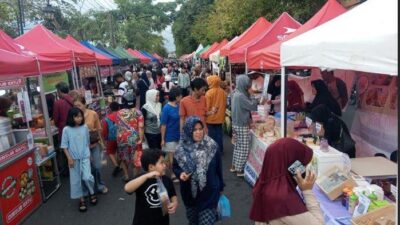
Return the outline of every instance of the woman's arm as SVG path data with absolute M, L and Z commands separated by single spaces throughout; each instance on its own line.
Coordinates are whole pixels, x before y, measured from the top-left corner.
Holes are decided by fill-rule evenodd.
M 163 147 L 165 144 L 165 139 L 166 125 L 162 124 L 161 127 L 160 132 L 161 130 L 161 146 Z

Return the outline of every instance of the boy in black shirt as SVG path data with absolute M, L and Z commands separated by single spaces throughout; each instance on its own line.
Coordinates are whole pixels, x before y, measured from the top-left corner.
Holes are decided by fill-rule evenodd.
M 125 190 L 129 195 L 136 191 L 136 197 L 135 212 L 133 221 L 133 225 L 146 225 L 150 224 L 159 225 L 169 225 L 169 214 L 175 213 L 178 204 L 175 190 L 171 179 L 165 175 L 166 165 L 164 161 L 164 157 L 161 151 L 157 149 L 144 150 L 141 160 L 142 168 L 147 172 L 139 176 L 125 185 Z M 163 215 L 162 201 L 160 199 L 158 193 L 159 189 L 156 178 L 160 178 L 168 194 L 169 200 L 165 204 L 167 213 Z

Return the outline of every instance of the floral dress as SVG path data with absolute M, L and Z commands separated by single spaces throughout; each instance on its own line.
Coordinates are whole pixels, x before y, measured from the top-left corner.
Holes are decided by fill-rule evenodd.
M 142 113 L 136 109 L 123 109 L 117 112 L 117 120 L 116 124 L 118 129 L 117 130 L 118 155 L 120 159 L 125 161 L 134 163 L 135 167 L 140 167 L 140 158 L 142 151 L 141 144 L 135 144 L 139 139 L 139 126 L 143 126 L 144 120 Z M 137 153 L 135 159 L 134 156 L 135 152 Z

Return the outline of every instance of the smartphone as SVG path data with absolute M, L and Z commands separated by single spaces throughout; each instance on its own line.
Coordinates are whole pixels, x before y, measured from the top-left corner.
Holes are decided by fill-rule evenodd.
M 296 171 L 299 170 L 300 170 L 300 173 L 304 179 L 306 170 L 305 166 L 298 160 L 297 159 L 294 163 L 289 166 L 288 170 L 291 174 L 295 176 L 296 175 Z

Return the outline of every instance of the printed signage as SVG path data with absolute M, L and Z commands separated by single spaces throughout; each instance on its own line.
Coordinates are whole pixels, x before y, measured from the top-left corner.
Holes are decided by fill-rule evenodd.
M 9 80 L 1 80 L 0 83 L 0 88 L 12 88 L 25 86 L 23 85 L 25 84 L 23 79 L 21 78 L 17 79 Z

